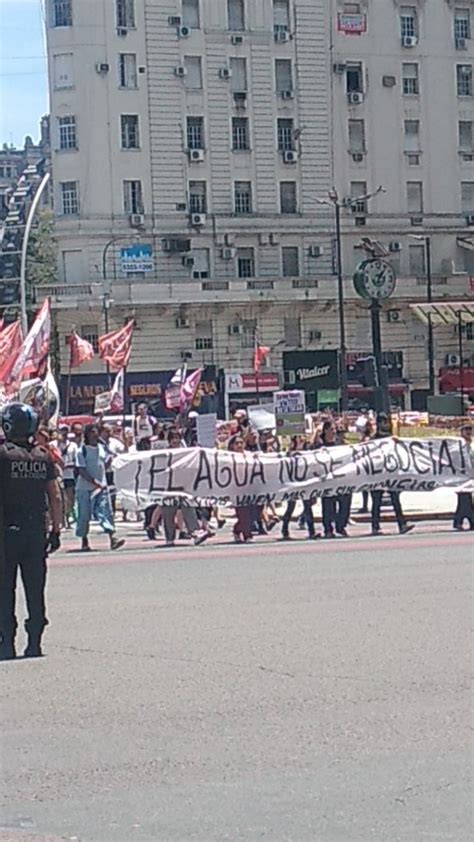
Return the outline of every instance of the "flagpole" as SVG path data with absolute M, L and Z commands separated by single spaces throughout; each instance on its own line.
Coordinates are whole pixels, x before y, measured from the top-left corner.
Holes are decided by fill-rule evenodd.
M 66 407 L 65 405 L 66 412 L 66 416 L 69 416 L 70 404 L 70 394 L 72 378 L 72 372 L 73 352 L 71 338 L 70 339 L 70 348 L 69 365 L 67 382 L 66 401 Z

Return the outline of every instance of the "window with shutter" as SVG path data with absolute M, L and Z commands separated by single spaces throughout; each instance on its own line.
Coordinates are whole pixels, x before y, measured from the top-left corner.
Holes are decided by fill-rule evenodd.
M 292 67 L 292 63 L 290 59 L 275 59 L 275 69 L 276 89 L 278 93 L 293 90 Z
M 229 62 L 229 66 L 231 73 L 231 90 L 239 92 L 242 91 L 247 91 L 247 62 L 245 58 L 238 58 L 232 57 Z
M 280 182 L 280 212 L 283 214 L 293 214 L 297 213 L 297 186 L 295 181 L 286 181 L 284 182 Z
M 184 77 L 186 89 L 197 90 L 202 89 L 203 85 L 202 70 L 202 61 L 200 56 L 184 56 L 184 66 L 186 70 L 186 76 Z

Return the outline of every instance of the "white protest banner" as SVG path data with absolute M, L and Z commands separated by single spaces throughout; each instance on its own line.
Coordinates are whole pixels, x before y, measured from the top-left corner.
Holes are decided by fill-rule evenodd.
M 282 454 L 246 453 L 242 454 L 203 448 L 179 449 L 119 455 L 114 461 L 115 483 L 128 507 L 143 507 L 151 503 L 195 505 L 200 502 L 207 506 L 219 500 L 243 506 L 283 500 L 301 499 L 314 500 L 320 497 L 384 488 L 395 491 L 429 491 L 441 486 L 460 486 L 474 476 L 468 449 L 461 439 L 446 438 L 416 440 L 387 438 L 354 445 L 348 445 L 303 452 L 288 457 Z
M 252 427 L 257 431 L 264 430 L 275 430 L 275 416 L 273 404 L 259 404 L 261 405 L 249 406 L 247 410 L 249 421 Z
M 207 414 L 202 414 L 197 416 L 196 421 L 196 426 L 198 443 L 201 447 L 214 448 L 216 443 L 217 417 L 217 413 L 209 413 Z
M 275 413 L 277 434 L 283 436 L 304 435 L 306 426 L 305 415 L 306 408 L 305 401 L 305 392 L 301 390 L 294 390 L 290 391 L 279 391 L 274 394 L 274 407 Z

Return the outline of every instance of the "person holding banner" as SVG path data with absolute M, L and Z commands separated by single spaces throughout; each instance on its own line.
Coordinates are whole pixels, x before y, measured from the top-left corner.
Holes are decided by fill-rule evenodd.
M 81 538 L 81 552 L 91 552 L 88 537 L 90 522 L 93 517 L 98 521 L 102 529 L 109 536 L 110 550 L 118 550 L 124 545 L 125 541 L 116 537 L 114 521 L 106 475 L 110 461 L 103 446 L 99 442 L 99 427 L 94 424 L 88 424 L 84 430 L 84 443 L 78 450 L 76 461 L 78 475 L 76 493 L 78 512 L 76 530 L 77 537 Z
M 308 529 L 308 537 L 311 541 L 322 536 L 315 532 L 313 512 L 311 502 L 306 499 L 303 503 L 303 509 L 302 520 Z M 282 540 L 286 541 L 291 540 L 289 532 L 289 526 L 296 507 L 296 501 L 289 501 L 284 515 L 282 521 Z M 286 454 L 291 457 L 308 449 L 308 446 L 303 436 L 299 435 L 294 435 L 291 439 L 290 447 Z
M 347 526 L 347 507 L 344 500 L 339 496 L 323 496 L 321 501 L 322 511 L 322 518 L 324 534 L 324 538 L 335 538 L 337 533 L 343 537 L 347 537 L 346 524 Z M 323 424 L 319 442 L 316 446 L 316 449 L 323 448 L 331 448 L 337 446 L 337 429 L 333 420 L 327 419 Z
M 392 491 L 389 494 L 400 534 L 407 534 L 415 528 L 415 524 L 408 524 L 404 516 L 400 499 L 400 492 Z M 371 520 L 372 534 L 375 536 L 381 535 L 380 521 L 381 507 L 384 490 L 376 490 L 371 492 L 372 502 L 372 511 Z M 373 437 L 375 439 L 382 439 L 391 437 L 392 432 L 390 419 L 386 413 L 381 412 L 377 415 L 376 422 L 376 431 Z
M 455 531 L 463 531 L 464 527 L 464 520 L 467 520 L 470 531 L 474 530 L 473 485 L 471 481 L 469 491 L 461 491 L 457 492 L 458 502 L 453 522 L 453 527 Z M 465 443 L 471 455 L 471 460 L 474 456 L 473 427 L 471 423 L 463 425 L 460 429 L 460 434 Z

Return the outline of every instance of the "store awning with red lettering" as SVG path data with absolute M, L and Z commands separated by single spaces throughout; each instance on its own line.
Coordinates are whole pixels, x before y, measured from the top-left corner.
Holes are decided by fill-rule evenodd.
M 462 371 L 458 368 L 448 369 L 441 369 L 439 380 L 440 391 L 443 393 L 460 392 L 462 387 L 465 392 L 474 393 L 474 368 L 470 367 L 465 367 Z
M 349 396 L 357 396 L 361 395 L 365 396 L 371 394 L 373 390 L 364 386 L 364 385 L 357 383 L 350 383 L 348 386 L 348 392 Z M 408 388 L 406 384 L 402 383 L 389 383 L 389 394 L 395 396 L 403 395 Z

